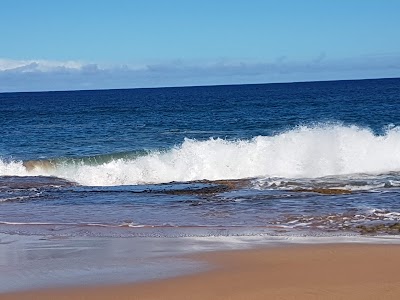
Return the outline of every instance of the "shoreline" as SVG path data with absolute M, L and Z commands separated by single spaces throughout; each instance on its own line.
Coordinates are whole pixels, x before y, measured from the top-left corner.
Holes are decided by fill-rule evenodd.
M 145 282 L 126 284 L 107 284 L 79 287 L 55 288 L 0 294 L 1 300 L 29 299 L 151 299 L 251 299 L 400 299 L 400 280 L 397 275 L 400 264 L 400 245 L 390 244 L 348 244 L 298 244 L 242 250 L 206 252 L 188 255 L 192 259 L 209 264 L 213 267 L 197 273 L 165 279 L 158 279 Z

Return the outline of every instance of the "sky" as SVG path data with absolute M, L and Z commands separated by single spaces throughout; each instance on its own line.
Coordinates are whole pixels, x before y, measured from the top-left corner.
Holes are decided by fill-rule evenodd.
M 258 83 L 400 77 L 400 1 L 395 0 L 180 0 L 7 0 L 0 0 L 0 92 L 96 89 L 199 85 Z

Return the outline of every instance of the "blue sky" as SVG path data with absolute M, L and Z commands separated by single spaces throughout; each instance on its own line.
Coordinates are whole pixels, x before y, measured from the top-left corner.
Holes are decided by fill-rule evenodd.
M 276 82 L 385 77 L 400 77 L 400 41 L 398 32 L 400 27 L 400 1 L 394 0 L 246 0 L 197 0 L 150 0 L 134 1 L 68 0 L 63 1 L 37 0 L 0 0 L 0 91 L 85 89 L 244 83 Z

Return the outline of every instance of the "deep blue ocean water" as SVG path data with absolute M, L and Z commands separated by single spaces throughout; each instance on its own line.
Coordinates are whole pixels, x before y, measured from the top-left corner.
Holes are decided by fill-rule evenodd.
M 387 228 L 400 221 L 400 79 L 370 80 L 197 87 L 0 94 L 0 232 L 19 234 L 44 234 L 66 236 L 184 236 L 220 235 L 351 234 L 363 232 L 360 226 L 384 225 L 384 232 L 397 233 Z

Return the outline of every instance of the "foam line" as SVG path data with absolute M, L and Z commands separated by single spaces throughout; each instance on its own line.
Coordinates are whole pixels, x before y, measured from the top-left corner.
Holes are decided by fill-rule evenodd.
M 77 160 L 61 163 L 29 163 L 29 168 L 24 167 L 28 163 L 0 161 L 0 175 L 28 176 L 33 175 L 56 176 L 85 185 L 99 186 L 162 183 L 177 181 L 235 179 L 260 177 L 313 178 L 331 175 L 338 175 L 362 173 L 380 174 L 400 170 L 400 128 L 389 128 L 383 136 L 377 136 L 370 129 L 354 126 L 332 125 L 320 125 L 312 127 L 303 126 L 272 136 L 258 136 L 248 140 L 230 141 L 212 138 L 202 141 L 185 139 L 182 144 L 164 152 L 154 151 L 142 156 L 117 158 L 104 163 L 90 164 Z

